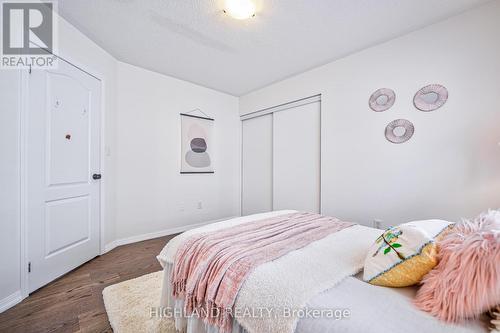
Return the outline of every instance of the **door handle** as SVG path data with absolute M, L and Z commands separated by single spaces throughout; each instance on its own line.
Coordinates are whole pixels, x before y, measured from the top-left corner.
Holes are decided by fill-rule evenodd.
M 97 180 L 101 179 L 101 174 L 93 174 L 92 178 L 95 180 Z

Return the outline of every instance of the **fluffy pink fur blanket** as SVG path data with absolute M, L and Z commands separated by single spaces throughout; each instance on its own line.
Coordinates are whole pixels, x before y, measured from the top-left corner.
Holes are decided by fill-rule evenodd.
M 500 211 L 491 211 L 471 221 L 464 221 L 457 223 L 452 232 L 446 236 L 442 241 L 438 242 L 440 263 L 433 270 L 424 277 L 422 286 L 416 296 L 415 303 L 419 308 L 445 321 L 456 322 L 469 318 L 475 318 L 500 302 Z
M 337 219 L 316 214 L 303 212 L 283 215 L 258 221 L 247 223 L 224 230 L 196 235 L 185 241 L 177 250 L 171 278 L 173 298 L 184 299 L 186 314 L 191 314 L 195 311 L 207 323 L 217 326 L 221 333 L 231 332 L 232 326 L 232 309 L 238 292 L 245 279 L 252 270 L 259 265 L 276 259 L 292 251 L 297 250 L 340 230 L 354 225 L 353 223 L 343 222 Z

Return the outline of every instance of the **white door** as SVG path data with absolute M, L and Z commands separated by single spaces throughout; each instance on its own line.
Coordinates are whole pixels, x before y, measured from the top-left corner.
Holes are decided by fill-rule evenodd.
M 30 264 L 29 283 L 29 292 L 33 291 L 91 259 L 99 255 L 100 231 L 100 142 L 100 81 L 60 59 L 56 70 L 33 70 L 29 77 L 28 121 L 27 130 L 27 194 L 28 252 Z
M 321 134 L 320 125 L 320 101 L 301 105 L 273 113 L 273 210 L 290 209 L 320 213 L 320 139 Z
M 242 121 L 242 215 L 246 215 L 271 211 L 272 209 L 272 163 L 273 159 L 272 144 L 272 113 L 262 116 Z

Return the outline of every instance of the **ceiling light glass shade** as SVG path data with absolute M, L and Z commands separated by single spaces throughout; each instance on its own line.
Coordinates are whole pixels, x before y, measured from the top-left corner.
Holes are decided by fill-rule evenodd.
M 256 9 L 255 3 L 251 0 L 225 0 L 225 12 L 229 15 L 236 19 L 241 19 L 239 20 L 247 19 L 255 15 Z

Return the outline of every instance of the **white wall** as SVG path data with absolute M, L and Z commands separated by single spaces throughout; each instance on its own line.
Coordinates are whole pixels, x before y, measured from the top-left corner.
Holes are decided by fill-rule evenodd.
M 0 189 L 0 251 L 1 255 L 0 270 L 0 300 L 1 300 L 20 291 L 20 189 L 19 185 L 20 179 L 20 166 L 19 162 L 20 156 L 20 138 L 19 134 L 20 122 L 20 72 L 11 70 L 7 71 L 0 71 Z
M 240 125 L 238 113 L 238 98 L 209 89 L 123 63 L 118 63 L 118 92 L 117 134 L 118 150 L 116 160 L 117 172 L 116 195 L 117 226 L 116 233 L 117 239 L 121 239 L 226 217 L 239 215 L 240 153 Z M 216 174 L 180 174 L 180 114 L 198 108 L 215 119 L 213 156 Z M 202 202 L 202 209 L 197 208 L 198 202 Z
M 9 301 L 19 301 L 21 296 L 21 271 L 28 268 L 20 266 L 21 249 L 20 238 L 20 184 L 21 180 L 20 169 L 21 85 L 21 72 L 16 70 L 0 70 L 0 90 L 1 94 L 0 129 L 0 249 L 2 254 L 0 264 L 0 309 Z M 115 97 L 116 77 L 116 60 L 60 17 L 58 24 L 59 32 L 58 36 L 59 48 L 57 54 L 103 79 L 104 89 L 103 93 L 104 133 L 103 142 L 109 149 L 110 155 L 105 157 L 103 163 L 103 182 L 108 190 L 103 193 L 104 207 L 104 223 L 105 228 L 103 233 L 104 243 L 109 243 L 115 239 L 114 177 L 115 121 L 116 101 Z
M 240 113 L 243 114 L 316 94 L 322 93 L 322 201 L 323 213 L 369 225 L 374 218 L 383 219 L 385 226 L 409 220 L 434 217 L 455 220 L 462 216 L 472 216 L 489 207 L 498 207 L 500 202 L 500 85 L 500 46 L 498 35 L 500 28 L 500 0 L 480 8 L 299 75 L 246 95 L 240 98 Z M 416 111 L 412 104 L 413 95 L 421 87 L 431 83 L 440 83 L 448 88 L 450 94 L 447 104 L 437 111 L 428 113 Z M 415 135 L 409 142 L 399 145 L 389 143 L 384 136 L 384 128 L 392 119 L 405 118 L 415 123 Z M 372 92 L 381 87 L 393 88 L 397 95 L 395 106 L 385 113 L 375 113 L 368 108 L 368 99 Z

